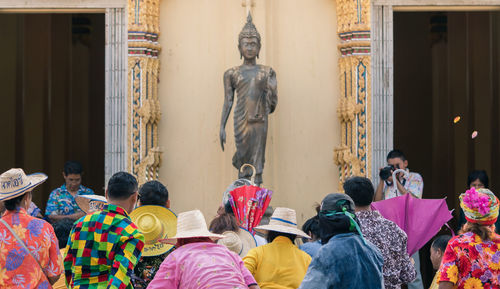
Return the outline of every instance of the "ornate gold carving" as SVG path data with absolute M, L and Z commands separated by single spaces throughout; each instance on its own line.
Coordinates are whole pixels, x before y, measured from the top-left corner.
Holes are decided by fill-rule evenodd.
M 128 0 L 128 54 L 129 72 L 128 123 L 128 170 L 137 176 L 140 185 L 149 180 L 158 179 L 158 173 L 161 162 L 161 150 L 158 143 L 158 125 L 161 115 L 158 93 L 159 62 L 158 55 L 161 47 L 158 42 L 159 30 L 159 11 L 160 0 Z
M 338 47 L 341 55 L 339 59 L 340 85 L 341 91 L 337 112 L 341 125 L 341 145 L 334 149 L 334 163 L 339 166 L 339 187 L 341 191 L 345 179 L 353 175 L 368 176 L 371 170 L 371 66 L 370 44 L 370 0 L 337 0 L 338 33 L 341 43 Z

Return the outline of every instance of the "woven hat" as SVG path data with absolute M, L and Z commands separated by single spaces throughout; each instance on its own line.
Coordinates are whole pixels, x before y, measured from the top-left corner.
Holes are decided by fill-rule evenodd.
M 465 217 L 468 222 L 481 224 L 482 225 L 491 225 L 495 223 L 498 217 L 499 213 L 499 201 L 497 197 L 490 190 L 483 188 L 476 190 L 475 188 L 471 188 L 464 193 L 460 195 L 460 205 L 464 212 Z
M 307 238 L 311 237 L 301 230 L 297 228 L 296 214 L 295 210 L 289 208 L 277 207 L 274 212 L 270 219 L 270 221 L 268 225 L 259 226 L 254 228 L 254 230 L 260 232 L 265 233 L 268 231 L 274 231 L 292 234 L 302 237 Z
M 249 250 L 256 247 L 257 243 L 255 239 L 251 233 L 245 229 L 241 228 L 237 233 L 232 231 L 228 231 L 221 233 L 226 237 L 220 240 L 216 243 L 226 246 L 230 250 L 238 254 L 242 258 L 246 256 Z
M 107 204 L 107 200 L 104 196 L 96 195 L 78 195 L 74 197 L 77 204 L 80 208 L 83 211 L 87 214 L 102 210 L 105 204 L 106 205 Z
M 130 213 L 130 216 L 133 222 L 138 228 L 145 238 L 145 244 L 142 255 L 147 257 L 160 255 L 165 253 L 172 249 L 174 245 L 161 243 L 159 240 L 167 238 L 176 234 L 177 216 L 170 210 L 162 206 L 150 205 L 146 205 L 137 208 Z
M 48 177 L 42 173 L 34 173 L 27 176 L 23 170 L 24 169 L 17 168 L 13 168 L 5 172 L 0 175 L 0 201 L 4 201 L 23 195 L 23 194 L 44 182 Z
M 210 232 L 207 228 L 206 222 L 204 217 L 200 210 L 196 210 L 180 213 L 177 219 L 177 227 L 176 236 L 160 240 L 160 242 L 175 245 L 178 239 L 188 238 L 203 237 L 208 237 L 215 241 L 224 238 L 224 235 L 216 234 Z

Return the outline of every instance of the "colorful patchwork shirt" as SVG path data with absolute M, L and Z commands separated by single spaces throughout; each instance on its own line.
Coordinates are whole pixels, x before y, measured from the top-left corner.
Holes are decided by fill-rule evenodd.
M 25 243 L 31 253 L 37 260 L 32 257 L 16 239 L 4 224 L 0 223 L 0 288 L 38 288 L 40 289 L 51 288 L 46 276 L 53 277 L 60 275 L 62 272 L 58 242 L 53 229 L 51 225 L 45 221 L 28 215 L 27 211 L 21 208 L 16 211 L 6 211 L 2 218 Z M 43 273 L 40 267 L 43 267 Z
M 410 172 L 407 170 L 409 174 L 408 178 L 405 176 L 402 182 L 404 188 L 408 191 L 415 197 L 422 198 L 424 184 L 423 179 L 420 174 L 414 172 Z M 387 183 L 384 183 L 384 190 L 383 188 L 384 199 L 388 199 L 403 195 L 398 191 L 396 183 L 391 186 L 387 186 Z
M 416 271 L 407 252 L 407 234 L 393 222 L 382 217 L 378 211 L 360 211 L 355 213 L 360 223 L 361 230 L 365 238 L 374 244 L 380 251 L 384 259 L 384 263 L 383 270 L 385 289 L 399 289 L 401 284 L 411 283 L 416 277 Z
M 65 183 L 62 186 L 52 191 L 47 202 L 45 216 L 56 215 L 70 215 L 82 211 L 76 203 L 75 199 L 67 189 Z M 81 185 L 76 195 L 93 195 L 94 193 L 92 190 Z
M 479 236 L 471 232 L 454 237 L 450 240 L 444 253 L 439 273 L 439 282 L 447 281 L 456 285 L 458 289 L 470 289 L 474 288 L 489 289 L 496 289 L 500 288 L 500 236 L 495 234 L 492 240 L 483 242 Z
M 119 289 L 132 288 L 131 277 L 139 259 L 144 245 L 144 237 L 130 219 L 125 210 L 117 206 L 109 204 L 104 206 L 103 210 L 85 216 L 79 219 L 70 234 L 67 246 L 67 254 L 64 260 L 64 266 L 67 285 L 71 288 L 115 288 Z

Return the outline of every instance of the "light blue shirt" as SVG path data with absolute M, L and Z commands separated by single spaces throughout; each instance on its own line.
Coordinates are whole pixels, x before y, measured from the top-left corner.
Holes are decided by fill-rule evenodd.
M 299 248 L 308 254 L 312 257 L 314 257 L 322 245 L 320 240 L 317 241 L 304 243 Z

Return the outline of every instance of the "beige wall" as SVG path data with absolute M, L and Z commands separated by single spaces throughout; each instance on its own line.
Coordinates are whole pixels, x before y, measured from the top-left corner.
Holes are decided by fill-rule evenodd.
M 162 47 L 159 92 L 162 110 L 162 118 L 160 124 L 160 144 L 164 150 L 160 179 L 168 186 L 173 209 L 177 213 L 196 208 L 203 210 L 208 221 L 213 217 L 221 201 L 222 192 L 238 176 L 230 161 L 235 151 L 232 118 L 232 113 L 226 129 L 228 141 L 225 152 L 221 151 L 219 143 L 219 126 L 223 100 L 223 89 L 222 76 L 226 69 L 241 64 L 237 47 L 237 38 L 245 20 L 245 9 L 236 0 L 163 0 L 161 4 L 161 30 L 160 43 Z M 278 109 L 271 115 L 264 173 L 264 186 L 275 192 L 271 205 L 292 207 L 298 211 L 298 221 L 300 225 L 313 214 L 312 206 L 328 193 L 335 191 L 338 185 L 338 170 L 333 161 L 333 149 L 339 142 L 339 123 L 336 112 L 339 85 L 337 62 L 338 53 L 337 46 L 335 0 L 275 0 L 271 1 L 255 0 L 254 21 L 262 37 L 263 47 L 258 62 L 271 66 L 276 70 L 278 79 Z

